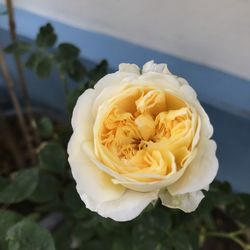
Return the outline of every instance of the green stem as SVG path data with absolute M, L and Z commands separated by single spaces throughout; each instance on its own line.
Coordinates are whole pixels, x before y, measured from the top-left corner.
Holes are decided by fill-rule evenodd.
M 65 95 L 65 97 L 67 97 L 68 91 L 68 85 L 67 80 L 65 75 L 63 74 L 64 75 L 60 75 L 60 78 L 62 82 Z
M 249 248 L 250 247 L 246 244 L 240 239 L 236 237 L 238 235 L 243 233 L 243 230 L 241 230 L 234 232 L 230 233 L 218 232 L 208 232 L 207 231 L 206 236 L 211 237 L 215 237 L 229 239 L 233 241 L 237 244 L 244 250 L 248 250 Z
M 237 231 L 233 232 L 230 233 L 230 234 L 232 237 L 240 235 L 245 233 L 246 229 L 247 228 L 243 228 Z

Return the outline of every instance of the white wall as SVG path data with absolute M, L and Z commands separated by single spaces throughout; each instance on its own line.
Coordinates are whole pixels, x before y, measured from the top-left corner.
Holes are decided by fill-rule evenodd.
M 14 0 L 14 3 L 21 8 L 31 11 L 38 14 L 50 17 L 74 26 L 107 34 L 132 42 L 186 59 L 220 69 L 250 80 L 250 0 L 70 0 Z

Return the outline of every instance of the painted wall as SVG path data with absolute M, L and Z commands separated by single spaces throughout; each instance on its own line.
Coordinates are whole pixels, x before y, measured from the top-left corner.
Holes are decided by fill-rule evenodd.
M 197 4 L 195 8 L 191 4 L 194 0 L 186 1 L 191 5 L 185 6 L 187 13 L 184 9 L 183 5 L 178 7 L 179 0 L 175 1 L 158 1 L 159 6 L 154 6 L 152 2 L 142 0 L 139 8 L 139 1 L 133 1 L 134 5 L 129 6 L 118 0 L 111 6 L 108 6 L 115 1 L 98 2 L 97 0 L 73 1 L 69 3 L 63 0 L 58 1 L 52 0 L 33 1 L 21 0 L 15 2 L 21 7 L 15 9 L 18 32 L 26 38 L 34 38 L 39 27 L 47 22 L 51 22 L 55 27 L 61 41 L 72 42 L 81 48 L 83 57 L 95 62 L 106 57 L 114 70 L 120 62 L 134 62 L 142 65 L 145 61 L 153 59 L 158 62 L 167 62 L 170 70 L 174 73 L 186 77 L 197 92 L 202 103 L 210 104 L 204 106 L 208 113 L 215 130 L 214 137 L 218 146 L 218 156 L 220 163 L 218 178 L 230 181 L 236 190 L 249 192 L 249 177 L 248 173 L 250 158 L 250 101 L 250 82 L 247 78 L 249 64 L 246 59 L 249 54 L 249 44 L 245 44 L 250 28 L 244 35 L 240 34 L 235 41 L 242 41 L 242 43 L 233 43 L 222 38 L 230 35 L 227 31 L 232 28 L 232 36 L 245 30 L 247 22 L 245 18 L 246 10 L 238 14 L 238 8 L 244 3 L 248 8 L 248 1 L 219 0 L 217 4 L 206 7 L 209 14 L 216 13 L 217 21 L 220 15 L 224 16 L 223 20 L 231 20 L 228 25 L 219 23 L 215 25 L 212 17 L 203 20 L 203 10 L 199 2 L 206 3 L 202 1 L 195 1 Z M 40 81 L 30 72 L 26 70 L 29 91 L 34 105 L 43 105 L 48 111 L 53 110 L 62 113 L 64 109 L 63 94 L 58 78 L 55 74 L 47 81 Z M 0 30 L 0 44 L 7 45 L 9 41 L 9 36 L 7 32 L 8 24 L 6 16 L 0 16 L 0 26 L 6 30 Z M 16 75 L 13 59 L 8 55 L 8 61 L 14 80 Z M 166 8 L 167 2 L 171 6 L 178 4 L 172 9 L 177 17 L 169 9 L 165 11 L 167 16 L 163 21 L 163 7 Z M 223 2 L 227 7 L 231 2 L 232 12 L 217 10 Z M 172 18 L 177 19 L 178 15 L 182 22 L 178 25 L 172 26 L 167 23 Z M 0 74 L 0 104 L 3 99 L 4 82 Z M 243 67 L 229 67 L 230 63 L 236 64 Z M 209 30 L 223 32 L 212 35 Z M 192 8 L 196 9 L 193 14 L 189 13 Z M 168 32 L 162 32 L 163 28 L 167 28 Z M 156 21 L 149 25 L 148 20 Z M 118 7 L 124 11 L 116 12 Z M 158 43 L 162 43 L 162 48 L 158 47 Z M 217 12 L 211 11 L 216 6 Z M 211 3 L 215 4 L 215 0 L 210 0 Z M 0 4 L 0 10 L 5 8 Z M 158 12 L 159 18 L 156 14 L 156 7 Z M 133 20 L 137 14 L 137 21 Z M 220 37 L 216 43 L 216 36 Z M 176 46 L 176 51 L 171 49 Z M 146 19 L 145 23 L 140 20 Z M 205 64 L 212 66 L 208 68 Z M 237 24 L 240 30 L 236 29 Z M 189 27 L 193 23 L 194 27 Z
M 75 1 L 61 0 L 42 0 L 38 1 L 22 0 L 14 0 L 14 3 L 21 8 L 46 17 L 51 18 L 76 27 L 99 32 L 106 34 L 156 50 L 219 69 L 250 80 L 250 0 L 190 0 L 186 1 L 182 0 L 105 0 L 79 0 Z
M 66 41 L 74 43 L 81 49 L 83 57 L 93 62 L 97 62 L 104 58 L 108 59 L 111 69 L 116 69 L 119 63 L 124 62 L 136 63 L 142 66 L 146 61 L 154 59 L 157 62 L 163 62 L 168 63 L 169 69 L 176 74 L 185 77 L 196 90 L 201 100 L 206 103 L 217 108 L 245 117 L 250 118 L 250 80 L 244 78 L 239 71 L 235 74 L 223 72 L 220 68 L 217 69 L 195 62 L 195 58 L 188 60 L 184 59 L 185 53 L 180 57 L 154 49 L 119 38 L 95 31 L 79 28 L 79 23 L 74 26 L 71 19 L 71 25 L 55 20 L 60 15 L 64 15 L 60 18 L 69 23 L 69 19 L 77 18 L 80 7 L 75 10 L 75 15 L 70 15 L 79 3 L 83 4 L 89 2 L 90 6 L 92 1 L 74 1 L 71 6 L 66 5 L 69 9 L 68 13 L 62 12 L 61 8 L 65 8 L 64 0 L 61 0 L 60 4 L 56 5 L 54 0 L 50 0 L 50 6 L 46 7 L 47 0 L 39 1 L 29 1 L 29 4 L 25 5 L 28 1 L 23 0 L 15 2 L 17 5 L 32 10 L 32 5 L 35 12 L 42 12 L 46 10 L 47 16 L 51 15 L 51 17 L 42 16 L 20 8 L 15 8 L 15 13 L 17 25 L 17 30 L 19 34 L 32 39 L 35 37 L 39 27 L 47 22 L 51 22 L 55 27 L 61 41 Z M 95 29 L 89 24 L 93 18 L 96 22 L 108 28 L 107 21 L 100 22 L 100 17 L 110 19 L 108 15 L 103 15 L 95 12 L 101 7 L 98 5 L 91 15 L 86 15 L 92 18 L 87 23 L 89 27 Z M 0 28 L 8 29 L 8 21 L 7 16 L 0 16 Z M 250 50 L 242 47 L 232 46 L 231 51 L 236 51 L 232 48 L 236 48 L 240 54 L 246 55 Z M 250 65 L 239 60 L 238 56 L 234 55 L 234 60 L 227 60 L 229 62 L 242 63 L 243 67 L 248 67 L 250 70 Z M 207 61 L 213 54 L 204 49 L 202 58 Z M 200 41 L 199 45 L 195 44 L 193 48 L 189 45 L 194 51 L 197 46 L 202 47 L 209 44 L 204 41 Z M 147 34 L 143 25 L 137 34 Z M 120 18 L 115 15 L 117 19 L 112 20 L 113 25 L 120 22 Z M 193 34 L 193 39 L 199 39 L 200 33 Z M 82 13 L 82 17 L 86 18 L 85 15 L 86 7 Z M 226 59 L 222 55 L 217 61 Z M 131 24 L 127 29 L 131 28 L 131 33 L 134 28 Z M 4 6 L 0 4 L 0 9 L 4 11 Z M 245 42 L 244 37 L 239 36 L 239 40 L 243 39 Z M 152 28 L 147 30 L 150 34 Z M 211 42 L 210 51 L 213 46 Z M 226 51 L 222 52 L 228 56 Z M 144 17 L 141 14 L 139 19 Z M 173 37 L 169 33 L 168 37 Z M 158 36 L 163 35 L 159 32 Z M 150 40 L 146 39 L 143 43 Z M 109 5 L 111 1 L 107 1 Z M 216 26 L 212 27 L 216 30 Z M 97 3 L 96 0 L 92 3 Z M 223 68 L 226 65 L 222 64 Z M 250 49 L 250 42 L 248 46 Z M 153 41 L 157 39 L 151 39 Z

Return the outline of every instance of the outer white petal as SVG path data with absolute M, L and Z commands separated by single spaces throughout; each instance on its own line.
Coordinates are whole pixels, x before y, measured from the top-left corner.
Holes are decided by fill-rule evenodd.
M 114 87 L 121 84 L 132 81 L 134 79 L 138 78 L 139 75 L 136 73 L 132 71 L 128 72 L 117 71 L 114 73 L 112 73 L 105 76 L 99 80 L 96 84 L 94 88 L 100 93 L 103 89 L 111 86 Z
M 94 118 L 92 116 L 91 110 L 96 94 L 94 90 L 92 89 L 87 89 L 78 99 L 73 112 L 71 121 L 73 130 L 77 128 L 79 126 L 81 126 L 81 132 L 82 130 L 81 136 L 82 140 L 89 140 L 93 138 L 93 134 L 92 130 L 94 122 Z
M 188 81 L 185 79 L 181 77 L 177 76 L 177 79 L 182 86 L 185 85 L 189 85 Z
M 128 221 L 133 219 L 141 213 L 143 209 L 147 207 L 149 203 L 157 199 L 158 197 L 156 192 L 143 193 L 137 192 L 131 190 L 127 190 L 123 195 L 123 196 L 118 199 L 106 202 L 101 203 L 101 204 L 90 198 L 86 195 L 82 195 L 81 198 L 85 203 L 87 208 L 91 210 L 96 212 L 102 216 L 106 218 L 108 217 L 116 221 Z
M 127 72 L 134 73 L 139 75 L 140 73 L 140 68 L 135 64 L 121 63 L 119 66 L 119 71 L 122 72 Z
M 215 153 L 216 151 L 216 144 L 213 140 L 209 140 L 205 139 L 200 141 L 198 145 L 198 151 L 196 156 L 189 166 L 186 170 L 182 177 L 176 182 L 167 187 L 171 195 L 183 194 L 200 190 L 205 186 L 209 185 L 212 182 L 216 175 L 218 170 L 218 161 Z
M 140 76 L 136 73 L 130 72 L 122 72 L 118 71 L 112 74 L 109 74 L 105 76 L 101 79 L 98 82 L 95 86 L 95 91 L 97 95 L 93 103 L 92 112 L 93 117 L 96 117 L 98 108 L 101 104 L 122 91 L 123 87 L 127 84 L 135 80 L 136 79 Z
M 121 88 L 122 84 L 132 81 L 138 78 L 138 74 L 133 72 L 120 72 L 118 71 L 114 73 L 106 75 L 106 76 L 99 80 L 97 84 L 95 85 L 95 89 L 87 89 L 78 99 L 73 111 L 72 117 L 71 121 L 73 130 L 80 126 L 81 126 L 81 136 L 80 134 L 82 140 L 93 140 L 93 131 L 92 131 L 97 109 L 100 104 L 104 101 L 115 95 Z M 137 67 L 132 65 L 131 67 Z
M 178 94 L 185 100 L 194 107 L 199 114 L 199 115 L 201 119 L 201 137 L 205 136 L 203 137 L 209 138 L 212 136 L 213 132 L 213 128 L 211 124 L 208 116 L 197 98 L 196 92 L 194 90 L 190 85 L 186 84 L 185 84 L 180 87 L 179 92 Z M 180 78 L 177 79 L 182 83 L 186 79 Z
M 138 81 L 135 81 L 134 84 L 138 84 L 143 83 L 148 85 L 149 86 L 155 87 L 164 91 L 172 91 L 176 92 L 174 94 L 178 93 L 179 90 L 181 85 L 180 83 L 174 75 L 170 74 L 164 74 L 157 72 L 153 71 L 149 71 L 149 72 L 142 74 L 138 79 Z
M 210 120 L 207 114 L 199 102 L 197 101 L 195 105 L 194 106 L 198 112 L 200 116 L 201 120 L 201 137 L 211 138 L 211 137 L 213 134 L 213 127 L 210 122 Z
M 152 60 L 144 64 L 142 71 L 143 74 L 149 72 L 156 72 L 166 74 L 171 74 L 169 70 L 168 69 L 167 64 L 158 64 L 154 63 L 154 61 Z
M 159 196 L 161 200 L 163 205 L 168 207 L 171 208 L 177 208 L 187 213 L 194 211 L 198 206 L 201 201 L 204 197 L 203 193 L 200 191 L 199 191 L 188 193 L 173 196 L 166 190 L 164 190 L 160 192 Z
M 68 145 L 69 162 L 70 164 L 73 176 L 77 184 L 77 190 L 80 195 L 86 194 L 90 197 L 95 198 L 98 202 L 102 202 L 111 200 L 116 199 L 121 197 L 125 190 L 124 186 L 113 184 L 111 177 L 102 171 L 93 164 L 82 150 L 80 137 L 76 130 L 72 136 Z

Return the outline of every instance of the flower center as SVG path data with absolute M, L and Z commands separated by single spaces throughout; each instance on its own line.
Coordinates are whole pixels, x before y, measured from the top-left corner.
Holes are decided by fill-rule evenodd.
M 153 181 L 157 179 L 157 176 L 165 176 L 173 171 L 177 171 L 182 167 L 192 151 L 192 143 L 197 127 L 197 116 L 191 108 L 184 101 L 170 93 L 160 90 L 146 87 L 142 88 L 131 87 L 127 89 L 119 96 L 115 97 L 109 101 L 107 112 L 103 116 L 103 121 L 98 133 L 98 139 L 96 147 L 99 155 L 104 164 L 121 174 L 125 175 L 140 181 Z

